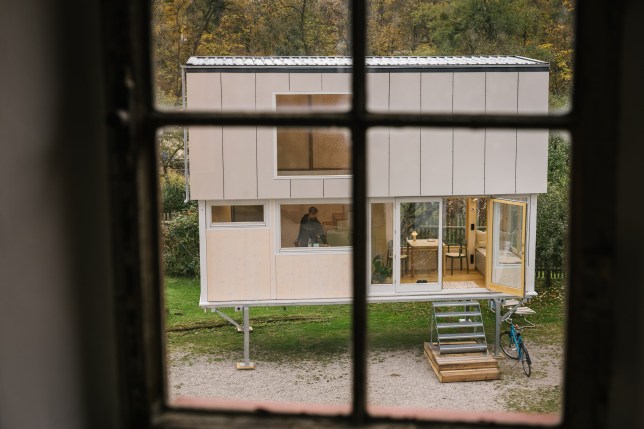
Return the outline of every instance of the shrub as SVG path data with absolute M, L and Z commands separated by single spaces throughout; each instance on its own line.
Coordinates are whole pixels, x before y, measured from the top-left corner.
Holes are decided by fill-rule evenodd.
M 170 170 L 165 176 L 161 178 L 161 189 L 163 208 L 163 212 L 180 212 L 196 206 L 196 202 L 192 202 L 184 203 L 185 197 L 185 180 L 184 176 L 175 172 Z
M 570 143 L 560 135 L 551 135 L 549 139 L 548 180 L 548 193 L 538 195 L 537 227 L 536 236 L 536 265 L 538 269 L 545 270 L 546 286 L 550 285 L 550 272 L 566 270 L 566 262 L 568 222 L 570 159 Z
M 179 213 L 171 220 L 162 223 L 163 252 L 163 259 L 166 275 L 185 276 L 194 277 L 198 275 L 200 270 L 199 263 L 199 242 L 198 219 L 198 212 L 197 207 L 193 206 L 188 209 Z

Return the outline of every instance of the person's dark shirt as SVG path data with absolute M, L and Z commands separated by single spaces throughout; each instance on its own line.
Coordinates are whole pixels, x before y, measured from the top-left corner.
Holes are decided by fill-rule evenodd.
M 305 214 L 301 219 L 299 233 L 296 242 L 298 247 L 307 247 L 310 239 L 311 243 L 320 243 L 327 244 L 323 227 L 317 218 L 314 219 L 310 218 L 309 214 Z

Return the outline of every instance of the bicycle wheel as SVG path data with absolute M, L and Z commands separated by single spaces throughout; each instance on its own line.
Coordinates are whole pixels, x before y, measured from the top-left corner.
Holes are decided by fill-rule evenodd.
M 530 377 L 531 373 L 531 360 L 527 349 L 525 345 L 522 342 L 521 346 L 522 350 L 521 361 L 524 373 L 525 373 L 527 377 Z
M 512 359 L 518 360 L 519 358 L 518 350 L 514 341 L 511 336 L 509 331 L 506 331 L 501 334 L 500 339 L 500 344 L 502 352 L 508 357 Z

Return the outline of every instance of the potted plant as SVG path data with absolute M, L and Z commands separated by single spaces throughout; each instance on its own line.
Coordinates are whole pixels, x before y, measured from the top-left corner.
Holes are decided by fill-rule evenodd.
M 382 255 L 378 255 L 373 258 L 372 263 L 372 283 L 387 283 L 386 279 L 391 277 L 392 273 L 392 268 L 388 267 L 382 260 Z

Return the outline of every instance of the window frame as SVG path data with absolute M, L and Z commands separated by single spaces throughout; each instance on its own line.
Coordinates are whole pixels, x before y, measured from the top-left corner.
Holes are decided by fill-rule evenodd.
M 113 277 L 117 327 L 121 416 L 124 427 L 184 428 L 189 427 L 246 427 L 250 425 L 266 427 L 309 427 L 314 422 L 349 427 L 388 424 L 394 427 L 424 426 L 439 421 L 443 427 L 495 427 L 544 425 L 543 419 L 508 414 L 479 416 L 431 410 L 410 414 L 391 409 L 387 416 L 366 407 L 366 275 L 366 225 L 354 229 L 352 339 L 353 384 L 350 416 L 328 415 L 315 406 L 310 412 L 261 411 L 261 407 L 250 407 L 243 410 L 226 408 L 216 412 L 188 407 L 172 407 L 167 404 L 163 330 L 164 322 L 161 269 L 159 254 L 159 196 L 156 130 L 168 126 L 214 125 L 219 126 L 343 126 L 352 132 L 353 192 L 354 220 L 366 219 L 366 183 L 365 134 L 370 127 L 385 126 L 558 129 L 570 131 L 572 143 L 571 204 L 570 208 L 568 306 L 566 332 L 563 415 L 559 428 L 607 427 L 609 399 L 617 390 L 611 379 L 612 353 L 596 354 L 593 338 L 609 336 L 616 317 L 611 310 L 612 290 L 620 290 L 614 271 L 616 257 L 617 145 L 613 143 L 619 137 L 621 50 L 621 28 L 626 19 L 623 5 L 604 0 L 589 0 L 575 4 L 575 78 L 571 112 L 557 116 L 539 115 L 519 117 L 503 115 L 377 114 L 366 111 L 366 0 L 351 0 L 353 74 L 353 101 L 350 113 L 319 116 L 237 112 L 215 113 L 164 112 L 153 108 L 150 3 L 143 0 L 102 2 L 105 63 L 105 106 L 109 128 L 110 211 L 112 219 Z M 595 234 L 586 234 L 599 223 L 605 227 Z M 598 193 L 604 199 L 602 205 L 595 204 Z
M 208 200 L 206 203 L 206 229 L 249 229 L 264 228 L 271 227 L 268 218 L 267 220 L 268 206 L 266 201 L 262 200 L 252 201 L 244 200 L 240 201 L 234 200 L 219 200 L 221 201 Z M 216 223 L 212 221 L 212 207 L 216 206 L 263 206 L 263 221 L 251 222 L 218 222 Z
M 278 167 L 278 141 L 277 133 L 278 127 L 274 127 L 272 132 L 273 136 L 273 140 L 274 164 L 273 168 L 274 174 L 274 179 L 279 180 L 289 180 L 334 179 L 351 178 L 353 174 L 316 174 L 298 175 L 288 174 L 280 175 Z M 331 92 L 313 91 L 305 91 L 301 92 L 289 91 L 273 92 L 273 111 L 277 112 L 277 96 L 282 95 L 351 95 L 350 92 L 335 91 Z M 294 112 L 284 112 L 283 114 L 288 115 Z M 311 133 L 313 127 L 309 127 L 309 133 Z M 349 132 L 349 140 L 351 139 L 351 135 Z M 339 112 L 346 113 L 346 111 L 337 111 Z M 315 114 L 320 114 L 320 112 L 316 112 Z M 311 171 L 316 171 L 312 169 Z
M 307 247 L 282 247 L 281 238 L 282 223 L 281 222 L 281 205 L 298 205 L 319 206 L 329 204 L 340 204 L 352 206 L 351 199 L 345 198 L 334 198 L 322 199 L 318 198 L 316 199 L 281 199 L 275 201 L 275 253 L 287 255 L 304 254 L 317 254 L 321 253 L 330 254 L 347 254 L 352 253 L 352 246 Z M 353 223 L 351 227 L 353 232 Z

